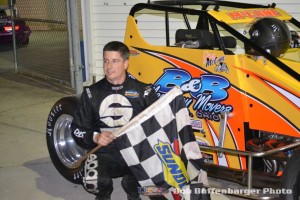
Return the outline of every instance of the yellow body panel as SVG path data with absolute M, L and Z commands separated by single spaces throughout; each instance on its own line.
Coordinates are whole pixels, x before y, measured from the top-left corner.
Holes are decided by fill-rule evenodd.
M 220 139 L 219 131 L 220 125 L 220 112 L 225 111 L 232 114 L 227 123 L 224 144 L 224 148 L 245 150 L 245 129 L 261 130 L 294 137 L 300 137 L 300 83 L 277 66 L 262 58 L 254 58 L 246 54 L 236 55 L 225 55 L 222 50 L 192 49 L 169 46 L 155 46 L 148 43 L 143 39 L 139 31 L 135 20 L 132 16 L 128 16 L 126 33 L 124 41 L 129 47 L 131 52 L 129 68 L 129 73 L 134 77 L 144 82 L 154 84 L 160 96 L 176 85 L 180 86 L 184 93 L 186 104 L 190 112 L 192 126 L 198 143 L 202 145 L 218 146 Z M 244 156 L 226 155 L 219 157 L 215 153 L 204 151 L 203 156 L 207 162 L 235 168 L 247 168 Z M 254 19 L 249 13 L 263 13 L 258 9 L 244 9 L 243 13 L 248 12 L 248 15 L 234 20 L 233 15 L 241 15 L 242 10 L 226 11 L 207 11 L 219 20 L 228 23 L 248 23 Z M 289 51 L 286 57 L 280 58 L 283 62 L 299 73 L 300 63 L 288 58 L 300 55 L 298 51 Z M 291 19 L 290 15 L 280 9 L 269 9 L 264 13 L 272 13 L 281 19 Z M 211 95 L 205 96 L 201 94 L 213 91 Z M 250 127 L 245 127 L 246 123 Z

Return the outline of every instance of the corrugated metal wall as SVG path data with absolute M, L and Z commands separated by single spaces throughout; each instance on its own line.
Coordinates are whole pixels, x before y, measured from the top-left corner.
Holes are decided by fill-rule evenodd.
M 92 49 L 93 58 L 92 63 L 94 75 L 96 75 L 98 79 L 103 77 L 102 64 L 102 49 L 105 44 L 110 41 L 114 40 L 123 41 L 125 33 L 126 23 L 128 14 L 133 4 L 140 2 L 138 1 L 110 1 L 96 0 L 92 0 L 91 3 L 91 32 L 90 32 L 92 40 L 92 45 L 93 45 Z
M 147 0 L 141 1 L 136 1 L 130 0 L 126 1 L 114 0 L 116 1 L 94 0 L 90 0 L 90 4 L 91 14 L 90 12 L 91 21 L 90 23 L 91 29 L 89 37 L 91 38 L 91 51 L 92 55 L 90 61 L 93 68 L 91 76 L 96 76 L 96 81 L 103 77 L 102 64 L 102 51 L 103 45 L 110 41 L 115 40 L 123 41 L 124 33 L 125 35 L 126 22 L 128 14 L 132 6 L 137 3 L 147 3 Z M 287 11 L 292 15 L 298 20 L 300 20 L 300 4 L 299 0 L 289 0 L 285 1 L 277 0 L 263 0 L 258 3 L 265 4 L 269 4 L 276 3 L 278 7 L 279 7 Z M 159 38 L 155 38 L 151 37 L 151 30 L 156 30 L 158 26 L 154 18 L 148 19 L 148 21 L 154 23 L 148 23 L 148 27 L 141 27 L 141 32 L 145 31 L 145 39 L 154 43 L 158 42 Z M 241 2 L 250 3 L 257 3 L 250 0 L 245 0 Z M 164 41 L 164 34 L 160 39 Z

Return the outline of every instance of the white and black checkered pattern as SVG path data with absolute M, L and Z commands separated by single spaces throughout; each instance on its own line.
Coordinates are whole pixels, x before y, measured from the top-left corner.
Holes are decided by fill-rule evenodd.
M 125 160 L 142 187 L 151 186 L 166 188 L 170 187 L 164 179 L 164 175 L 162 163 L 160 159 L 155 153 L 154 146 L 158 144 L 159 141 L 173 145 L 174 139 L 178 138 L 180 146 L 180 156 L 186 167 L 189 176 L 191 180 L 197 177 L 201 168 L 203 161 L 199 148 L 194 136 L 190 123 L 189 115 L 181 91 L 177 86 L 153 104 L 123 127 L 122 128 L 123 132 L 119 135 L 117 140 L 120 151 Z

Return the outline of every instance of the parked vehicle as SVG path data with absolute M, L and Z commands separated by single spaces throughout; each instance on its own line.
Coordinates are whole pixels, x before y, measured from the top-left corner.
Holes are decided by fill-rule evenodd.
M 12 23 L 11 12 L 10 8 L 6 7 L 0 7 L 0 43 L 8 43 L 13 41 L 13 30 Z M 29 39 L 31 32 L 30 28 L 29 27 L 24 20 L 23 20 L 16 18 L 16 20 L 14 21 L 15 31 L 16 42 L 19 44 L 26 45 L 29 43 Z M 16 10 L 14 10 L 15 14 L 16 17 L 18 17 Z
M 236 183 L 247 189 L 245 193 L 231 193 L 236 195 L 251 199 L 275 199 L 298 200 L 300 196 L 300 64 L 300 48 L 290 48 L 292 36 L 290 31 L 300 32 L 300 22 L 274 4 L 270 5 L 251 4 L 223 1 L 155 1 L 147 3 L 139 3 L 132 7 L 128 17 L 124 41 L 129 47 L 131 52 L 129 72 L 133 77 L 145 82 L 154 84 L 159 95 L 163 95 L 175 85 L 180 86 L 184 94 L 186 103 L 190 113 L 191 123 L 207 166 L 208 176 Z M 53 162 L 60 173 L 70 181 L 75 182 L 79 169 L 73 169 L 69 167 L 81 157 L 85 150 L 79 150 L 72 142 L 68 127 L 72 118 L 72 107 L 77 103 L 72 99 L 72 104 L 68 103 L 70 96 L 57 102 L 53 107 L 49 115 L 47 129 L 47 140 L 49 152 Z M 162 36 L 166 37 L 164 43 L 159 40 Z M 63 145 L 62 141 L 67 141 L 67 145 Z M 148 20 L 150 16 L 154 20 Z

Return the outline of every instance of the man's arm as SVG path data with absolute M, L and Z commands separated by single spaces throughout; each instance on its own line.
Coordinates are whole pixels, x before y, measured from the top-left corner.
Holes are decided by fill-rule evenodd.
M 93 114 L 92 110 L 92 106 L 89 98 L 87 94 L 88 88 L 85 88 L 80 98 L 79 104 L 78 104 L 76 109 L 74 112 L 74 117 L 71 126 L 71 131 L 73 138 L 77 144 L 83 148 L 87 148 L 87 146 L 90 146 L 94 144 L 93 140 L 94 124 Z

